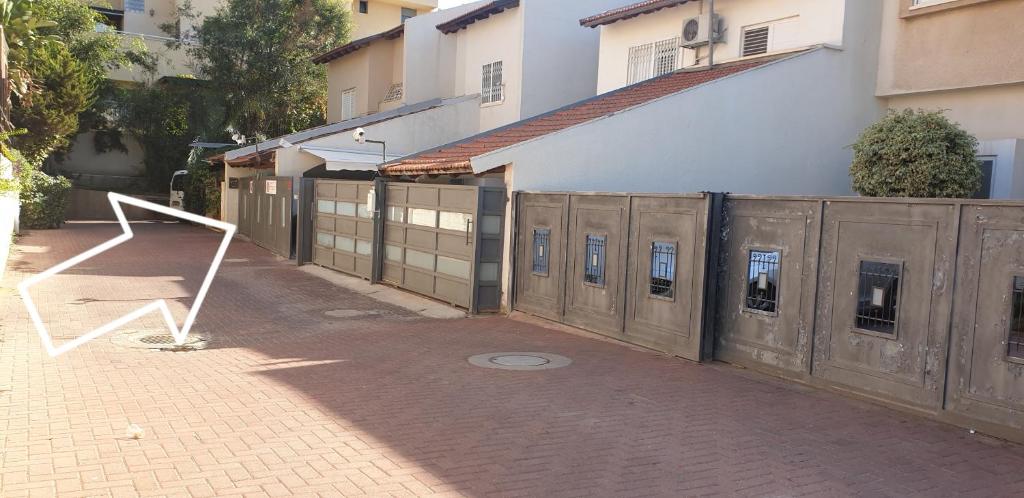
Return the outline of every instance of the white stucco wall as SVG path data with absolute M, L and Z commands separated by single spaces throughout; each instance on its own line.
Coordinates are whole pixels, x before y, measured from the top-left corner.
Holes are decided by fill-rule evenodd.
M 267 176 L 271 175 L 271 170 L 225 166 L 225 179 L 221 187 L 221 220 L 233 224 L 238 224 L 238 212 L 239 190 L 229 188 L 229 178 L 241 178 L 254 176 L 258 173 Z
M 362 127 L 367 131 L 367 138 L 387 141 L 388 155 L 406 155 L 464 138 L 475 133 L 479 99 L 467 99 L 464 101 L 434 108 Z M 277 150 L 277 175 L 299 177 L 306 171 L 322 163 L 322 159 L 300 150 L 298 146 Z M 380 145 L 368 143 L 360 145 L 353 141 L 350 129 L 331 135 L 304 142 L 300 145 L 332 147 L 380 153 Z
M 560 0 L 556 2 L 541 0 L 527 0 L 522 2 L 520 8 L 523 12 L 523 44 L 521 118 L 527 118 L 595 95 L 598 62 L 599 34 L 597 30 L 581 27 L 578 20 L 599 11 L 620 7 L 623 0 Z
M 846 0 L 716 0 L 715 12 L 723 18 L 725 27 L 724 42 L 715 45 L 715 63 L 739 58 L 743 27 L 783 19 L 791 19 L 779 33 L 773 48 L 781 50 L 820 44 L 843 45 L 843 23 Z M 706 7 L 703 2 L 692 2 L 599 27 L 601 44 L 598 83 L 598 93 L 602 93 L 627 85 L 627 56 L 631 47 L 680 36 L 683 20 L 700 15 Z M 681 62 L 685 66 L 693 65 L 698 54 L 703 65 L 707 47 L 698 50 L 682 49 Z
M 519 6 L 474 23 L 467 28 L 447 36 L 456 37 L 458 54 L 455 66 L 455 95 L 469 95 L 481 93 L 482 66 L 497 61 L 502 61 L 502 75 L 504 86 L 504 102 L 492 103 L 483 105 L 480 110 L 479 130 L 483 131 L 520 120 L 520 111 L 522 91 L 523 31 L 523 18 L 524 6 Z
M 458 39 L 455 35 L 447 35 L 436 29 L 437 25 L 481 6 L 490 0 L 482 0 L 475 2 L 418 16 L 407 21 L 405 25 L 404 42 L 404 102 L 409 104 L 426 101 L 435 98 L 446 98 L 455 96 L 455 68 L 457 55 Z

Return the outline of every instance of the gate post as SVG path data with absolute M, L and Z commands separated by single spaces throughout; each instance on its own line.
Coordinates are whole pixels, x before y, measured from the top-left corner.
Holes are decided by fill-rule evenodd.
M 385 218 L 387 211 L 387 182 L 385 178 L 377 177 L 374 181 L 373 232 L 373 238 L 371 256 L 371 284 L 376 284 L 382 282 L 383 264 L 384 256 L 385 252 L 384 248 Z
M 701 361 L 712 360 L 714 352 L 718 298 L 718 275 L 720 263 L 720 255 L 724 202 L 725 194 L 720 192 L 705 192 L 708 197 L 707 210 L 707 227 L 705 251 L 705 268 L 703 280 L 704 291 L 703 296 L 701 331 Z

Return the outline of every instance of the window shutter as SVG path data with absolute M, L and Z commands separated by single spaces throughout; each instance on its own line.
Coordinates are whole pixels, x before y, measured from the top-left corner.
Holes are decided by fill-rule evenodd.
M 742 56 L 749 56 L 763 54 L 768 52 L 769 32 L 769 26 L 760 27 L 744 30 L 743 34 L 742 49 Z
M 354 103 L 355 89 L 350 89 L 342 92 L 342 113 L 341 120 L 347 120 L 354 117 Z

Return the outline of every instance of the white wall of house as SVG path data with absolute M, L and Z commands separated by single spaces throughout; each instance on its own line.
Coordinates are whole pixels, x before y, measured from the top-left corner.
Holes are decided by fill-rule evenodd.
M 225 166 L 225 179 L 221 187 L 221 219 L 229 223 L 238 225 L 238 217 L 239 190 L 229 188 L 229 179 L 234 178 L 241 178 L 254 176 L 258 173 L 267 176 L 271 175 L 272 170 Z
M 458 57 L 455 66 L 455 95 L 470 95 L 480 93 L 482 82 L 482 69 L 484 65 L 498 61 L 502 61 L 502 79 L 504 83 L 504 100 L 499 102 L 483 104 L 480 110 L 479 130 L 487 130 L 519 120 L 522 92 L 523 30 L 523 15 L 524 9 L 521 5 L 474 23 L 467 28 L 450 35 L 457 38 Z
M 724 19 L 724 42 L 715 45 L 715 63 L 739 58 L 741 54 L 741 41 L 744 28 L 774 21 L 770 33 L 769 51 L 778 51 L 820 44 L 843 45 L 843 23 L 846 0 L 716 0 L 714 11 Z M 705 2 L 691 2 L 599 27 L 601 44 L 597 93 L 603 93 L 627 85 L 627 69 L 630 48 L 680 36 L 684 20 L 708 11 Z M 701 64 L 706 63 L 707 46 L 694 50 L 680 48 L 679 65 L 684 67 L 694 65 L 699 55 Z
M 455 92 L 455 77 L 458 40 L 457 36 L 447 35 L 435 28 L 439 24 L 486 4 L 489 0 L 482 0 L 467 4 L 418 16 L 406 22 L 404 36 L 404 103 L 412 104 L 436 98 L 445 98 L 457 96 Z
M 461 101 L 402 116 L 378 123 L 364 126 L 368 139 L 387 141 L 388 156 L 402 156 L 464 138 L 475 133 L 476 114 L 479 109 L 479 99 L 466 99 Z M 381 145 L 369 143 L 359 145 L 353 140 L 350 129 L 335 134 L 307 141 L 292 147 L 278 149 L 277 154 L 277 175 L 301 177 L 305 171 L 323 163 L 322 159 L 301 150 L 298 145 L 318 146 L 381 153 Z
M 1024 139 L 980 140 L 978 151 L 979 158 L 992 160 L 994 162 L 990 198 L 995 199 L 1024 199 Z
M 560 0 L 556 2 L 540 0 L 522 2 L 520 7 L 523 17 L 523 49 L 521 103 L 520 118 L 527 118 L 595 95 L 598 62 L 599 34 L 596 30 L 581 27 L 578 20 L 592 14 L 597 10 L 616 8 L 622 5 L 623 0 Z
M 662 98 L 637 107 L 473 159 L 473 171 L 485 171 L 505 164 L 508 191 L 620 191 L 667 193 L 710 191 L 761 194 L 852 194 L 848 172 L 853 153 L 848 147 L 864 128 L 883 116 L 884 102 L 874 96 L 877 63 L 879 7 L 876 3 L 847 0 L 844 31 L 846 44 L 841 48 L 820 48 Z M 503 275 L 504 301 L 508 295 L 510 252 L 507 247 Z M 506 224 L 506 240 L 510 240 L 511 225 Z

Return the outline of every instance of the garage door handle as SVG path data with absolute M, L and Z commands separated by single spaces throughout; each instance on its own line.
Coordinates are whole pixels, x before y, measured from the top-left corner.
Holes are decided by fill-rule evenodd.
M 473 220 L 471 219 L 467 219 L 466 226 L 466 245 L 470 245 L 471 241 L 471 235 Z

